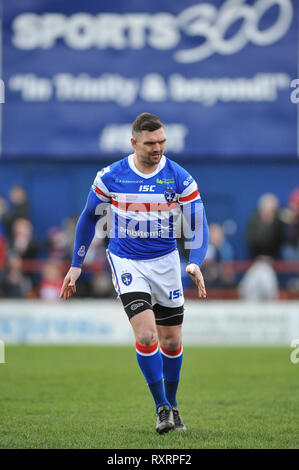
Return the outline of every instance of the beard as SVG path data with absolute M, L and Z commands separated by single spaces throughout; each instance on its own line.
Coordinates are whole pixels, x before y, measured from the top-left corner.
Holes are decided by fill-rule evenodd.
M 153 166 L 157 165 L 160 161 L 162 157 L 163 153 L 153 153 L 155 154 L 150 154 L 146 156 L 142 159 L 143 163 L 147 165 L 148 166 Z

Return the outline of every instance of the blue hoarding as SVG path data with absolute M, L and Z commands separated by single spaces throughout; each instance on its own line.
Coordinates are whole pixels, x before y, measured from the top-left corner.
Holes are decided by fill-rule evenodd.
M 297 157 L 297 107 L 290 99 L 291 92 L 290 83 L 297 76 L 298 34 L 298 2 L 294 0 L 210 0 L 203 1 L 155 0 L 139 2 L 131 0 L 100 1 L 92 0 L 65 2 L 57 0 L 8 0 L 3 2 L 2 44 L 3 50 L 3 78 L 5 85 L 5 103 L 2 108 L 2 158 L 16 156 L 46 158 L 102 158 L 130 152 L 130 131 L 132 122 L 138 114 L 145 111 L 157 114 L 165 124 L 168 138 L 167 155 L 174 154 L 178 159 L 212 157 Z

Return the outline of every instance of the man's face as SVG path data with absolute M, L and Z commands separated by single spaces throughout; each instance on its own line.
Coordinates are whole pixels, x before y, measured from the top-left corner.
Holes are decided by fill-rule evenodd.
M 137 139 L 133 138 L 131 140 L 132 145 L 135 151 L 137 157 L 144 165 L 151 166 L 157 165 L 160 161 L 165 149 L 166 143 L 166 138 L 163 126 L 155 131 L 142 131 L 140 135 Z

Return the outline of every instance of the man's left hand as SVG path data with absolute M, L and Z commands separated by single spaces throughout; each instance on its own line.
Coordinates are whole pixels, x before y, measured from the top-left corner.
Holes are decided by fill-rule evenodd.
M 204 280 L 203 276 L 198 266 L 194 264 L 190 264 L 186 267 L 186 271 L 190 276 L 191 278 L 198 288 L 198 292 L 199 298 L 206 298 L 207 296 Z

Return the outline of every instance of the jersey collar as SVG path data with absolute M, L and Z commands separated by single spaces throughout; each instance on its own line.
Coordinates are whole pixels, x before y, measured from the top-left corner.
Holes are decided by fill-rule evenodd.
M 136 167 L 134 161 L 134 154 L 132 154 L 128 156 L 128 162 L 131 169 L 134 172 L 138 175 L 145 179 L 148 179 L 154 176 L 160 172 L 164 167 L 166 163 L 166 157 L 163 155 L 158 166 L 155 171 L 149 174 L 145 174 L 139 171 Z

